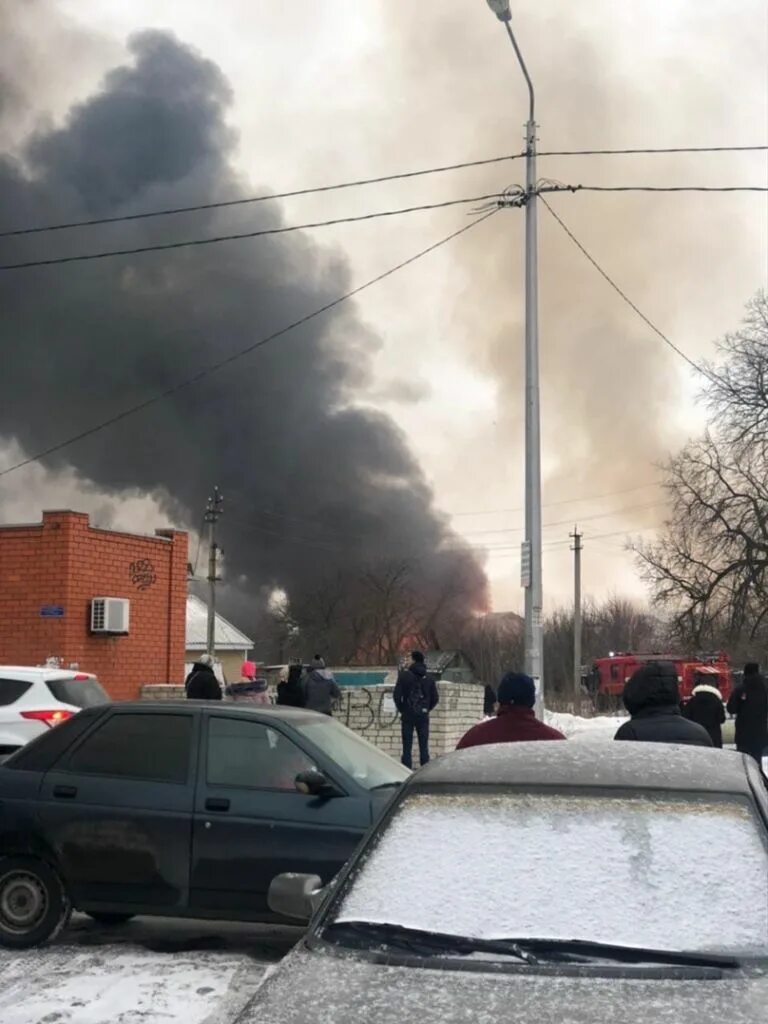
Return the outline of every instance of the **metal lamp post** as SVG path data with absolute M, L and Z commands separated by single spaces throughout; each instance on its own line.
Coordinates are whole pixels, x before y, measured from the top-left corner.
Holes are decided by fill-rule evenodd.
M 522 583 L 525 594 L 525 669 L 537 683 L 537 710 L 540 715 L 543 707 L 542 558 L 540 413 L 538 334 L 537 212 L 537 201 L 535 96 L 532 82 L 511 26 L 510 0 L 487 0 L 489 6 L 505 27 L 526 82 L 529 94 L 529 114 L 526 126 L 525 272 L 525 537 L 522 547 Z

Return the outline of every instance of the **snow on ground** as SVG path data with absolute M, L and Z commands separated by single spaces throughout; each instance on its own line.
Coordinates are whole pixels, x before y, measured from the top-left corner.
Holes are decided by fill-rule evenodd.
M 300 934 L 296 929 L 214 922 L 193 922 L 144 918 L 117 928 L 105 928 L 77 915 L 69 929 L 52 946 L 21 952 L 0 950 L 0 1021 L 4 1024 L 230 1024 L 253 995 L 268 965 L 281 959 Z
M 584 718 L 568 713 L 561 712 L 545 711 L 544 720 L 550 726 L 559 730 L 569 739 L 601 739 L 612 740 L 619 726 L 626 721 L 626 717 L 610 716 L 599 716 L 591 718 Z

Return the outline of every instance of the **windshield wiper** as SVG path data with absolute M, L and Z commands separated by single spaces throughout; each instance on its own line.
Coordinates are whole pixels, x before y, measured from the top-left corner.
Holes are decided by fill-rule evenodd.
M 397 780 L 395 781 L 387 782 L 379 784 L 370 788 L 369 793 L 374 791 L 392 787 L 400 787 L 402 784 L 402 780 Z
M 583 960 L 606 959 L 630 964 L 655 963 L 674 966 L 736 968 L 741 966 L 740 961 L 732 956 L 702 952 L 674 951 L 637 947 L 579 939 L 566 940 L 520 938 L 502 940 L 516 943 L 519 947 L 546 961 L 557 960 L 576 962 Z
M 464 956 L 477 952 L 485 952 L 514 957 L 529 965 L 537 965 L 538 957 L 515 940 L 488 940 L 444 933 L 427 931 L 389 924 L 382 924 L 360 921 L 334 923 L 323 929 L 323 938 L 334 943 L 347 945 L 351 942 L 356 948 L 368 948 L 373 944 L 420 956 L 447 955 Z

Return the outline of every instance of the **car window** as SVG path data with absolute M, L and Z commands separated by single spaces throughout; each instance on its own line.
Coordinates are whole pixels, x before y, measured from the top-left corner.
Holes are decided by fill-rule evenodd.
M 719 799 L 698 794 L 558 795 L 466 791 L 440 794 L 414 794 L 403 801 L 346 892 L 335 920 L 371 922 L 479 938 L 581 940 L 671 951 L 768 957 L 768 854 L 765 831 L 749 800 L 736 797 Z M 739 905 L 735 914 L 732 878 L 738 877 Z
M 71 772 L 179 783 L 187 782 L 192 741 L 193 716 L 180 714 L 138 714 L 122 713 L 112 715 L 77 748 L 69 760 L 67 767 Z
M 100 705 L 109 702 L 109 697 L 97 680 L 92 678 L 80 680 L 73 677 L 46 681 L 46 686 L 54 698 L 60 702 L 83 708 Z
M 332 718 L 297 721 L 294 727 L 305 736 L 359 784 L 368 789 L 401 783 L 409 777 L 410 771 L 363 738 Z
M 0 681 L 0 706 L 7 706 L 12 704 L 20 698 L 23 694 L 29 690 L 32 684 L 27 682 L 11 679 L 2 678 Z
M 83 711 L 77 714 L 61 724 L 34 738 L 4 762 L 4 767 L 28 771 L 46 771 L 53 767 L 56 763 L 94 723 L 94 712 Z
M 281 733 L 261 723 L 222 717 L 211 717 L 208 723 L 207 780 L 208 784 L 251 788 L 274 789 L 296 792 L 294 779 L 298 773 L 315 767 L 310 757 L 293 742 Z

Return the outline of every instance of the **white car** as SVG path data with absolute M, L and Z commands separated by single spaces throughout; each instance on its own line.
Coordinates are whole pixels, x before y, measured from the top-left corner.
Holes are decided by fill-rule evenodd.
M 0 666 L 0 758 L 9 755 L 40 734 L 70 718 L 83 708 L 108 702 L 108 696 L 94 675 L 77 671 L 37 667 Z

